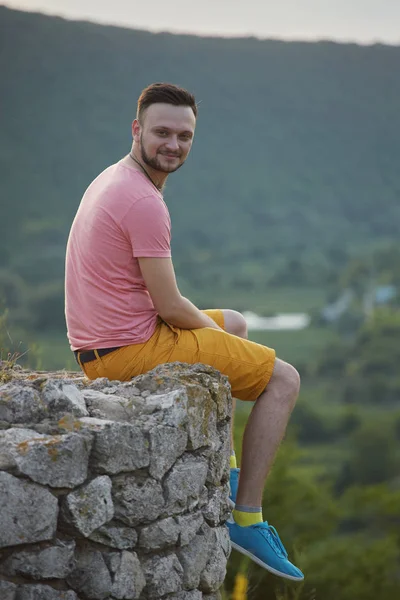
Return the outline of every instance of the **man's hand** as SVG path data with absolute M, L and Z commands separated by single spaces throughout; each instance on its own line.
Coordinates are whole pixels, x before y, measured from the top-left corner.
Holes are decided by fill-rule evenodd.
M 183 329 L 193 329 L 207 327 L 221 329 L 213 320 L 203 313 L 187 299 L 182 296 L 178 288 L 172 260 L 169 258 L 138 257 L 138 261 L 145 284 L 153 302 L 155 308 L 157 312 L 164 321 Z

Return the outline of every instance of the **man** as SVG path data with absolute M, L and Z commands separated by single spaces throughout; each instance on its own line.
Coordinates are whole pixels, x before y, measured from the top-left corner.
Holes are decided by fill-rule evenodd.
M 66 265 L 66 317 L 69 341 L 79 364 L 88 378 L 106 377 L 110 379 L 127 380 L 166 362 L 206 363 L 228 376 L 234 397 L 255 402 L 244 433 L 240 479 L 233 452 L 231 463 L 231 500 L 235 505 L 232 522 L 227 522 L 233 546 L 273 573 L 294 580 L 303 580 L 303 574 L 288 560 L 286 552 L 275 530 L 263 521 L 261 504 L 264 484 L 299 392 L 299 375 L 292 366 L 276 358 L 274 350 L 247 340 L 246 323 L 239 313 L 229 310 L 201 311 L 181 295 L 176 282 L 170 247 L 170 218 L 162 193 L 168 175 L 183 166 L 191 148 L 196 125 L 197 107 L 193 95 L 175 85 L 156 83 L 144 89 L 138 101 L 137 116 L 132 125 L 133 144 L 129 154 L 100 174 L 85 192 L 72 226 L 67 246 Z

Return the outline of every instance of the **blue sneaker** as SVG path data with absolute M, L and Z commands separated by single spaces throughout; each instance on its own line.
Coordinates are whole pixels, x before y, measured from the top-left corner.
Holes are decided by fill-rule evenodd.
M 239 478 L 240 470 L 239 468 L 231 468 L 230 471 L 230 489 L 229 502 L 232 508 L 236 507 L 235 506 L 237 494 Z
M 276 575 L 291 580 L 300 581 L 304 579 L 303 573 L 288 560 L 288 555 L 282 543 L 276 530 L 266 522 L 259 523 L 246 527 L 242 527 L 233 521 L 227 521 L 232 547 L 243 554 L 249 557 L 259 565 Z

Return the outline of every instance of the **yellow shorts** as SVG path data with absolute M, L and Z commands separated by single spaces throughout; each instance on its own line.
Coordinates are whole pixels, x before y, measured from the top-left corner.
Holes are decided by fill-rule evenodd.
M 149 371 L 160 364 L 178 361 L 191 364 L 200 363 L 212 366 L 229 378 L 233 397 L 243 400 L 256 400 L 266 387 L 272 375 L 275 362 L 275 350 L 225 332 L 208 327 L 194 330 L 181 329 L 166 323 L 160 319 L 153 335 L 147 342 L 122 347 L 115 351 L 81 365 L 87 377 L 92 380 L 104 376 L 112 380 L 126 381 L 134 377 Z M 202 311 L 224 329 L 224 316 L 222 310 L 213 309 Z

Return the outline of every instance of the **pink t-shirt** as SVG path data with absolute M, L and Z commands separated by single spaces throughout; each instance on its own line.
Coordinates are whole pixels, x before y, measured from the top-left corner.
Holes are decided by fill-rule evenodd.
M 170 257 L 171 224 L 168 210 L 161 195 L 144 174 L 119 161 L 102 172 L 91 184 L 84 195 L 72 225 L 67 245 L 65 285 L 65 311 L 69 342 L 72 350 L 83 349 L 95 349 L 141 343 L 147 341 L 155 331 L 157 314 L 141 273 L 137 257 Z

